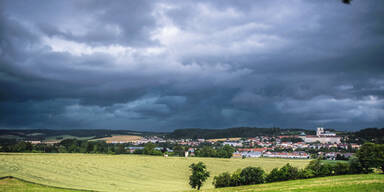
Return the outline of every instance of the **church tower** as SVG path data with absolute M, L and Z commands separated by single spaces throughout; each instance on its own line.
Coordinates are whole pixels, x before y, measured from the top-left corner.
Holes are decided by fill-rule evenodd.
M 324 132 L 324 128 L 322 127 L 318 127 L 317 130 L 316 134 L 319 138 Z

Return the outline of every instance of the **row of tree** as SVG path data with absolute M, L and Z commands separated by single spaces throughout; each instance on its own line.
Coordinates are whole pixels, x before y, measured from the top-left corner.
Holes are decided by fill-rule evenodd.
M 235 172 L 231 174 L 227 172 L 222 173 L 219 175 L 214 177 L 213 183 L 216 188 L 234 186 L 257 184 L 266 183 L 299 179 L 303 179 L 316 177 L 338 175 L 346 174 L 351 173 L 349 169 L 348 163 L 343 163 L 331 164 L 323 163 L 319 160 L 313 160 L 307 167 L 303 169 L 299 169 L 288 164 L 280 168 L 275 168 L 267 175 L 262 168 L 258 167 L 249 167 L 242 169 L 240 169 Z
M 53 153 L 94 153 L 117 154 L 121 154 L 126 153 L 125 146 L 122 144 L 108 144 L 103 141 L 91 141 L 71 139 L 65 139 L 59 143 L 51 145 L 45 144 L 30 144 L 32 143 L 22 141 L 18 142 L 9 141 L 5 143 L 4 142 L 0 144 L 0 152 L 30 152 Z
M 235 148 L 231 147 L 233 146 L 226 145 L 222 147 L 214 148 L 209 146 L 205 146 L 196 150 L 195 152 L 195 156 L 200 157 L 208 157 L 227 158 L 231 158 L 233 153 L 235 152 Z
M 92 141 L 72 139 L 65 139 L 59 143 L 51 145 L 45 144 L 32 144 L 28 142 L 21 141 L 17 142 L 12 140 L 0 142 L 0 152 L 29 152 L 52 153 L 94 153 L 117 154 L 126 154 L 130 152 L 125 149 L 130 145 L 126 144 L 109 144 L 104 141 Z M 209 157 L 226 158 L 230 158 L 235 150 L 236 149 L 228 145 L 224 145 L 226 146 L 220 147 L 204 146 L 194 151 L 194 155 L 198 157 Z M 188 147 L 177 145 L 173 145 L 173 152 L 169 152 L 165 149 L 168 147 L 162 147 L 163 150 L 156 150 L 157 145 L 149 142 L 150 143 L 145 144 L 143 149 L 137 149 L 132 153 L 136 154 L 157 155 L 163 155 L 164 153 L 168 153 L 168 155 L 180 156 L 184 156 L 185 151 L 188 151 Z

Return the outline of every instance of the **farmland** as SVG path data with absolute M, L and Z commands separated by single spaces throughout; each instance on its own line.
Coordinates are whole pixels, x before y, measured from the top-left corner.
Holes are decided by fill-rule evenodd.
M 322 192 L 326 191 L 343 192 L 353 192 L 368 191 L 375 192 L 384 191 L 384 174 L 370 174 L 368 175 L 350 175 L 326 177 L 302 180 L 279 182 L 266 184 L 246 186 L 203 190 L 203 192 L 231 192 L 254 191 L 268 192 L 277 191 L 303 191 Z M 19 192 L 38 191 L 43 192 L 47 191 L 54 192 L 81 192 L 77 190 L 73 190 L 63 189 L 30 183 L 13 178 L 0 179 L 0 191 Z
M 116 136 L 106 137 L 98 139 L 91 140 L 91 141 L 95 141 L 99 140 L 106 141 L 108 143 L 113 142 L 111 141 L 118 142 L 132 142 L 137 141 L 143 138 L 141 136 L 129 135 L 114 135 Z
M 260 166 L 268 172 L 276 167 L 280 167 L 287 163 L 291 164 L 298 167 L 305 167 L 309 160 L 267 159 L 263 158 L 253 159 L 228 159 L 206 158 L 189 158 L 171 157 L 128 155 L 77 154 L 28 154 L 4 153 L 0 155 L 0 177 L 7 176 L 12 176 L 33 182 L 50 186 L 77 189 L 81 189 L 103 191 L 180 191 L 189 190 L 188 179 L 189 173 L 188 167 L 191 163 L 202 161 L 206 164 L 211 175 L 203 189 L 208 189 L 213 188 L 212 184 L 212 177 L 222 172 L 227 171 L 232 172 L 239 168 L 243 168 L 247 166 Z
M 384 174 L 361 174 L 359 175 L 350 175 L 336 176 L 315 178 L 309 179 L 280 182 L 256 185 L 223 188 L 203 190 L 205 192 L 243 192 L 258 191 L 262 192 L 283 191 L 293 191 L 297 192 L 299 191 L 304 192 L 308 191 L 315 192 L 359 192 L 364 191 L 375 192 L 384 191 Z
M 64 189 L 47 186 L 42 185 L 28 182 L 24 181 L 14 178 L 2 178 L 4 179 L 0 179 L 0 191 L 5 192 L 37 192 L 35 191 L 42 192 L 81 192 L 78 190 Z

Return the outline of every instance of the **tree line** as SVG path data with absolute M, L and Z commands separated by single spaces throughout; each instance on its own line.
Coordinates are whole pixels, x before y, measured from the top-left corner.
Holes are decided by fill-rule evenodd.
M 319 159 L 312 160 L 305 168 L 299 169 L 290 165 L 289 163 L 280 168 L 275 168 L 268 174 L 260 167 L 247 167 L 243 169 L 239 169 L 233 173 L 225 172 L 214 177 L 213 184 L 216 188 L 235 186 L 258 184 L 299 179 L 304 179 L 318 177 L 351 174 L 372 173 L 374 168 L 379 168 L 384 172 L 384 144 L 365 143 L 357 153 L 356 157 L 352 158 L 347 162 L 343 162 L 331 163 L 322 161 Z M 210 175 L 202 161 L 197 164 L 192 164 L 190 167 L 192 171 L 192 175 L 190 177 L 190 187 L 199 189 Z
M 267 183 L 281 181 L 319 177 L 349 174 L 372 173 L 374 168 L 379 168 L 384 172 L 384 144 L 365 143 L 357 153 L 355 158 L 351 158 L 348 162 L 326 163 L 319 159 L 313 160 L 303 169 L 299 169 L 288 164 L 280 168 L 275 168 L 267 175 L 261 167 L 248 167 L 241 170 L 240 169 L 231 174 L 227 172 L 222 173 L 219 175 L 214 177 L 213 185 L 217 188 L 224 187 L 245 185 Z
M 115 154 L 127 154 L 131 152 L 126 149 L 129 147 L 129 144 L 109 144 L 104 141 L 92 141 L 72 139 L 66 139 L 56 144 L 32 144 L 29 142 L 10 140 L 0 140 L 0 152 L 28 152 L 51 153 L 92 153 Z M 174 145 L 159 145 L 162 150 L 156 150 L 157 144 L 149 142 L 142 146 L 144 148 L 138 148 L 131 153 L 135 154 L 156 155 L 160 156 L 166 153 L 167 155 L 174 156 L 179 156 L 183 157 L 185 155 L 185 151 L 188 151 L 189 147 L 188 146 Z M 203 157 L 230 158 L 235 150 L 236 149 L 228 145 L 223 146 L 218 146 L 214 147 L 210 146 L 203 146 L 199 148 L 194 151 L 194 156 Z M 167 147 L 173 148 L 173 152 L 168 152 Z
M 50 153 L 93 153 L 116 154 L 121 154 L 126 153 L 125 145 L 121 144 L 108 144 L 104 141 L 92 141 L 72 139 L 66 139 L 56 144 L 32 144 L 29 142 L 19 141 L 19 142 L 12 140 L 2 140 L 0 144 L 0 152 L 29 152 Z

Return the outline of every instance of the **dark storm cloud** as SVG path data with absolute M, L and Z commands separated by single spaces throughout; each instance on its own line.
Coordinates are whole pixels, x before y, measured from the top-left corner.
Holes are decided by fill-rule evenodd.
M 319 125 L 339 129 L 355 129 L 374 126 L 382 127 L 384 120 L 384 73 L 382 47 L 384 43 L 383 5 L 381 1 L 354 1 L 350 6 L 337 1 L 266 1 L 113 1 L 107 3 L 103 1 L 38 1 L 2 1 L 0 23 L 0 128 L 100 128 L 150 130 L 167 130 L 190 127 L 217 128 L 237 126 L 270 126 L 311 128 Z

